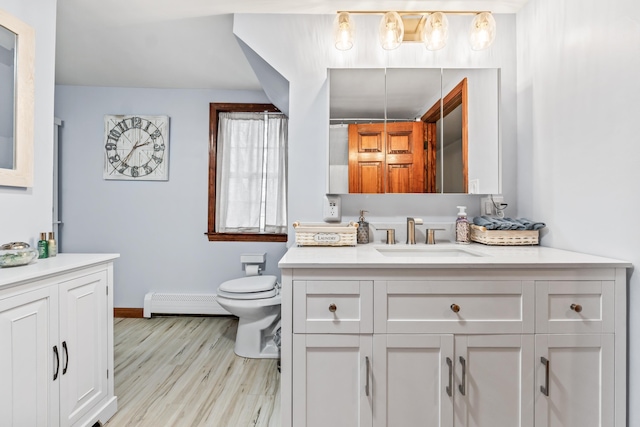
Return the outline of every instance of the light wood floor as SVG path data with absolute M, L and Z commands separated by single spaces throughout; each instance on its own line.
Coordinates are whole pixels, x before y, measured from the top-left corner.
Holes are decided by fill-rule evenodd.
M 150 319 L 130 318 L 115 319 L 114 331 L 115 392 L 118 399 L 118 411 L 105 426 L 110 427 L 136 426 L 171 427 L 195 426 L 212 427 L 242 427 L 249 426 L 280 427 L 280 377 L 274 359 L 248 359 L 235 356 L 233 349 L 238 319 L 231 317 L 179 317 L 154 317 Z

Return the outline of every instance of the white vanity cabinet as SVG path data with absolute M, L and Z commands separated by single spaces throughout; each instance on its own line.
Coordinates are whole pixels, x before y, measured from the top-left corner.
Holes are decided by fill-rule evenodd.
M 616 282 L 612 280 L 588 280 L 582 281 L 566 280 L 562 281 L 537 281 L 536 286 L 537 308 L 535 346 L 536 360 L 536 380 L 537 384 L 535 410 L 536 427 L 585 426 L 618 426 L 615 408 L 621 404 L 616 382 L 624 366 L 616 365 L 616 358 L 621 364 L 624 357 L 619 352 L 615 341 L 627 338 L 618 332 L 621 326 L 615 323 L 623 321 L 617 315 L 616 296 L 619 304 L 623 302 L 620 289 L 616 290 Z
M 0 340 L 5 348 L 0 354 L 0 419 L 8 425 L 21 426 L 91 426 L 99 421 L 104 423 L 115 413 L 117 405 L 114 394 L 113 371 L 113 270 L 112 261 L 117 255 L 76 255 L 60 254 L 55 258 L 40 260 L 29 266 L 0 270 Z
M 309 265 L 309 251 L 298 259 L 295 254 L 310 248 L 292 248 L 281 262 L 283 286 L 282 401 L 283 427 L 328 426 L 363 426 L 386 427 L 422 425 L 450 427 L 517 427 L 626 426 L 626 263 L 613 260 L 595 265 L 502 265 L 494 259 L 495 265 L 454 267 L 439 259 L 437 265 L 413 265 L 404 260 L 400 267 L 379 258 L 369 263 L 360 251 L 343 265 L 335 259 L 325 267 L 319 262 Z

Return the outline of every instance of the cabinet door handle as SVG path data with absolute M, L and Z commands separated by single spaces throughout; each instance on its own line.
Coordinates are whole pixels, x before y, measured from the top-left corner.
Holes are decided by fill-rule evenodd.
M 64 351 L 65 363 L 62 374 L 66 374 L 68 366 L 69 358 L 67 345 L 66 341 L 63 341 L 62 346 L 62 347 Z
M 546 396 L 548 397 L 549 395 L 549 382 L 550 368 L 550 364 L 549 360 L 544 357 L 541 357 L 541 363 L 545 365 L 545 385 L 540 387 L 541 392 Z
M 461 355 L 459 358 L 462 368 L 462 378 L 461 383 L 459 386 L 459 390 L 462 395 L 466 395 L 466 361 Z
M 336 304 L 332 303 L 329 306 L 329 311 L 333 313 L 337 311 L 337 307 Z
M 581 305 L 579 304 L 571 304 L 570 309 L 578 313 L 580 313 L 582 310 L 583 309 Z
M 366 373 L 365 392 L 366 396 L 369 396 L 369 387 L 370 367 L 370 363 L 368 355 L 366 358 L 365 356 Z
M 448 357 L 447 356 L 446 361 L 449 371 L 449 377 L 448 386 L 446 386 L 446 390 L 447 394 L 451 397 L 452 396 L 453 376 L 452 360 Z
M 460 310 L 460 306 L 456 304 L 451 304 L 450 308 L 454 313 L 458 313 Z
M 56 365 L 55 371 L 53 377 L 54 382 L 57 378 L 59 373 L 60 364 L 60 361 L 59 354 L 57 346 L 54 345 L 53 347 L 53 351 L 56 359 L 55 365 Z

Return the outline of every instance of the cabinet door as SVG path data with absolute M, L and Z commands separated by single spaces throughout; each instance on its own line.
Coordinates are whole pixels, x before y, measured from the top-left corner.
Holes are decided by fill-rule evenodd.
M 399 426 L 451 426 L 453 421 L 453 335 L 374 335 L 373 341 L 374 351 L 373 377 L 375 386 L 373 423 L 376 427 Z
M 59 287 L 60 301 L 61 388 L 61 426 L 72 425 L 103 399 L 107 397 L 108 388 L 107 383 L 107 309 L 107 271 L 101 271 L 60 283 Z
M 374 389 L 371 379 L 372 356 L 372 335 L 315 335 L 293 334 L 293 425 L 297 427 L 363 427 L 372 425 L 372 397 Z
M 614 425 L 614 334 L 602 335 L 537 335 L 535 343 L 536 347 L 535 427 L 605 427 Z
M 0 300 L 0 342 L 3 348 L 0 352 L 0 424 L 10 426 L 56 426 L 57 422 L 50 423 L 58 413 L 59 348 L 56 341 L 57 325 L 57 295 L 48 287 L 2 300 Z
M 455 336 L 456 369 L 455 406 L 455 426 L 464 427 L 533 427 L 534 412 L 533 399 L 534 374 L 532 369 L 534 358 L 534 342 L 533 335 L 469 335 L 471 336 Z

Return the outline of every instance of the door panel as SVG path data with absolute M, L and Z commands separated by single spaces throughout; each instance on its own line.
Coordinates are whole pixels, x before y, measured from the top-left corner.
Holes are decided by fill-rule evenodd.
M 456 372 L 455 425 L 463 427 L 533 427 L 533 387 L 534 379 L 532 369 L 534 354 L 534 342 L 533 335 L 468 335 L 470 336 L 455 336 Z
M 106 297 L 107 279 L 106 270 L 60 283 L 60 320 L 61 366 L 61 425 L 71 425 L 80 418 L 100 400 L 107 396 L 107 335 L 106 314 L 107 295 Z
M 309 427 L 370 427 L 372 423 L 372 398 L 374 391 L 371 376 L 372 359 L 371 355 L 372 335 L 325 335 L 321 334 L 313 335 L 294 334 L 293 341 L 293 425 Z
M 54 373 L 58 372 L 59 349 L 56 345 L 57 320 L 57 295 L 48 287 L 0 301 L 0 342 L 4 348 L 0 352 L 0 424 L 10 426 L 49 426 L 53 414 L 57 414 L 59 376 L 54 380 Z
M 535 403 L 536 407 L 535 422 L 536 427 L 565 427 L 569 426 L 590 427 L 605 427 L 614 425 L 614 335 L 536 335 L 536 374 Z M 542 392 L 541 387 L 547 388 L 548 393 Z M 543 363 L 542 357 L 548 362 Z M 547 368 L 549 373 L 547 382 Z
M 375 387 L 374 418 L 374 427 L 399 426 L 451 426 L 453 421 L 453 397 L 448 395 L 450 370 L 446 359 L 453 360 L 453 335 L 374 335 L 374 383 Z

